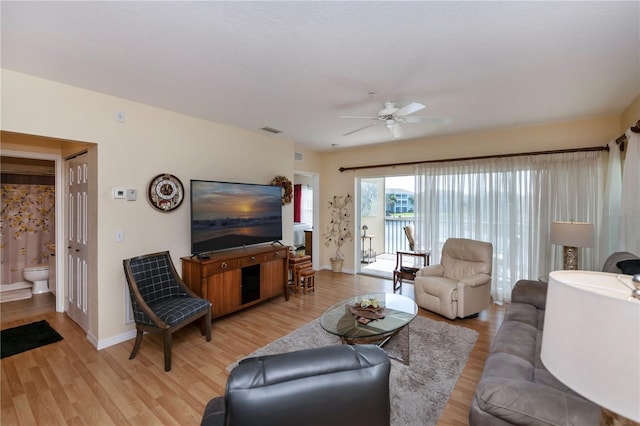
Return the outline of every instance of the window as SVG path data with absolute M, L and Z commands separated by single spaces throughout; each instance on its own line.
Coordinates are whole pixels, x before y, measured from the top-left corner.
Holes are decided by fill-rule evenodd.
M 302 185 L 301 190 L 301 223 L 313 224 L 313 191 L 312 186 Z

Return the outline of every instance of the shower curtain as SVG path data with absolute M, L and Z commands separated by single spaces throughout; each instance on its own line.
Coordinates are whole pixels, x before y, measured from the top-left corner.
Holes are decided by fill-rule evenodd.
M 8 284 L 25 280 L 22 274 L 25 267 L 41 264 L 48 264 L 48 259 L 55 241 L 55 178 L 51 176 L 36 176 L 9 174 L 2 173 L 1 191 L 2 205 L 0 226 L 1 232 L 0 248 L 1 276 L 1 284 Z

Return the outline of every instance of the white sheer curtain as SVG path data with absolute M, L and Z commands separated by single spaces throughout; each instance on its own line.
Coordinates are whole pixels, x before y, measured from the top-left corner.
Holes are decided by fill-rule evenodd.
M 622 174 L 620 145 L 616 142 L 612 141 L 608 144 L 609 150 L 608 164 L 606 173 L 602 223 L 600 243 L 600 264 L 604 264 L 607 257 L 612 253 L 618 250 L 620 222 L 620 208 L 622 185 Z
M 604 156 L 602 152 L 570 153 L 513 157 L 443 163 L 424 164 L 416 167 L 416 246 L 418 250 L 431 250 L 433 263 L 439 263 L 442 245 L 449 237 L 461 237 L 491 242 L 494 247 L 492 294 L 496 301 L 510 300 L 512 286 L 520 279 L 537 279 L 562 266 L 562 248 L 553 246 L 549 243 L 549 227 L 552 220 L 572 220 L 593 222 L 597 236 L 600 227 L 604 186 Z M 580 268 L 597 270 L 599 248 L 580 249 Z
M 623 169 L 622 185 L 620 209 L 620 221 L 619 240 L 618 251 L 626 251 L 640 255 L 640 134 L 628 130 L 626 134 L 628 142 Z

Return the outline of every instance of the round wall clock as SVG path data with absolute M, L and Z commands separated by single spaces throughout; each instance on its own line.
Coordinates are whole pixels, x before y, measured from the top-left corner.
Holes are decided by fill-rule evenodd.
M 160 174 L 152 179 L 149 185 L 148 194 L 149 200 L 152 206 L 160 211 L 167 212 L 175 209 L 180 206 L 184 198 L 184 189 L 180 180 L 176 177 L 170 174 Z

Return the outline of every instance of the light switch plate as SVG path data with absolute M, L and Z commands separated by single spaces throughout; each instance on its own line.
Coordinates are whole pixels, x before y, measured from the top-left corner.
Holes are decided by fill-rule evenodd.
M 129 201 L 135 201 L 137 197 L 137 193 L 136 189 L 127 189 L 126 192 L 126 199 Z

